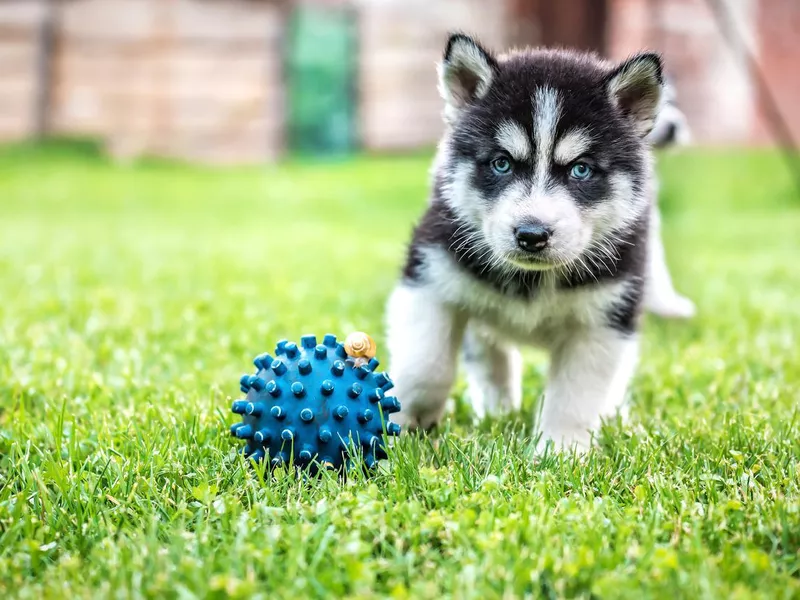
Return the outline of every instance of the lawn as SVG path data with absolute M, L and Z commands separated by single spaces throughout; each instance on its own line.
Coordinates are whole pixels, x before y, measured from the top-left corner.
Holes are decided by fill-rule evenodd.
M 498 597 L 693 598 L 800 598 L 800 263 L 800 201 L 778 155 L 768 152 L 698 152 L 662 157 L 666 245 L 678 287 L 697 301 L 700 315 L 688 324 L 647 319 L 642 363 L 633 387 L 633 420 L 605 427 L 598 448 L 583 458 L 556 456 L 533 460 L 530 422 L 542 388 L 547 357 L 532 352 L 526 365 L 525 410 L 511 419 L 474 424 L 457 385 L 455 415 L 429 440 L 404 439 L 376 477 L 306 482 L 279 472 L 273 480 L 246 466 L 227 432 L 240 375 L 251 370 L 251 359 L 283 337 L 366 330 L 383 346 L 382 308 L 397 275 L 407 235 L 425 200 L 429 156 L 360 159 L 334 164 L 291 163 L 277 167 L 208 169 L 158 162 L 116 165 L 88 151 L 15 149 L 0 152 L 0 595 L 4 598 L 190 597 L 289 598 L 491 598 Z

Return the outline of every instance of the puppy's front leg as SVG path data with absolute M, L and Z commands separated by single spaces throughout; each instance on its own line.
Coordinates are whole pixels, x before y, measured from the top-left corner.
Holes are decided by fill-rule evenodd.
M 389 300 L 387 314 L 388 325 L 387 342 L 390 359 L 389 369 L 395 384 L 393 393 L 401 403 L 401 411 L 393 419 L 410 430 L 430 428 L 440 420 L 456 373 L 456 357 L 461 344 L 466 318 L 454 309 L 446 306 L 426 287 L 401 284 L 394 291 Z
M 541 450 L 550 439 L 560 448 L 588 449 L 592 435 L 599 428 L 602 418 L 612 416 L 623 407 L 626 390 L 635 370 L 638 357 L 638 339 L 634 336 L 622 334 L 612 329 L 601 329 L 582 332 L 567 338 L 552 349 L 550 373 L 542 409 L 540 427 L 542 435 L 539 445 Z
M 522 360 L 519 350 L 508 343 L 502 342 L 488 335 L 473 324 L 467 326 L 464 342 L 464 362 L 466 369 L 469 396 L 476 416 L 481 419 L 487 415 L 498 416 L 520 408 L 522 393 Z

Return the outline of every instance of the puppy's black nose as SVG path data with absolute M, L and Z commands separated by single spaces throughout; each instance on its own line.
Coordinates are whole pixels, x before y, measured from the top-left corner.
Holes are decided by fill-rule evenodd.
M 551 234 L 551 230 L 541 224 L 526 224 L 515 229 L 515 235 L 519 248 L 527 252 L 535 253 L 541 251 L 546 247 Z

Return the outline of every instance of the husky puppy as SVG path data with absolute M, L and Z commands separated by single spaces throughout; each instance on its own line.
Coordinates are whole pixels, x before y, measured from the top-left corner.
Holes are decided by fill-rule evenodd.
M 695 307 L 692 301 L 678 293 L 674 288 L 666 261 L 660 230 L 660 216 L 657 203 L 658 185 L 654 182 L 654 195 L 650 227 L 650 248 L 645 298 L 645 307 L 651 312 L 660 316 L 670 318 L 689 318 L 695 315 Z M 663 90 L 661 105 L 656 118 L 654 126 L 647 139 L 655 148 L 663 149 L 686 145 L 690 139 L 690 132 L 685 116 L 676 104 L 676 93 L 670 82 L 666 80 Z
M 521 400 L 521 359 L 516 345 L 527 344 L 545 348 L 552 357 L 539 425 L 542 445 L 552 439 L 558 447 L 587 447 L 603 418 L 623 412 L 626 390 L 637 363 L 638 345 L 637 330 L 645 293 L 653 184 L 652 160 L 647 139 L 658 114 L 663 82 L 661 61 L 657 54 L 643 53 L 614 65 L 592 55 L 561 50 L 524 50 L 496 56 L 471 37 L 456 33 L 449 38 L 438 70 L 446 128 L 433 165 L 432 201 L 413 232 L 402 277 L 387 303 L 387 333 L 390 367 L 403 408 L 397 419 L 409 429 L 430 428 L 441 419 L 456 372 L 457 355 L 466 339 L 469 392 L 478 415 L 501 413 L 519 408 Z

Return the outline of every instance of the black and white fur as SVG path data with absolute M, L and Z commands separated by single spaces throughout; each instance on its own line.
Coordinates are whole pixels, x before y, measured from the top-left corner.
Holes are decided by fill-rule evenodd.
M 637 363 L 639 318 L 645 293 L 653 178 L 648 136 L 657 117 L 663 80 L 660 57 L 643 53 L 615 66 L 590 55 L 558 50 L 523 50 L 496 57 L 471 38 L 458 34 L 450 37 L 438 72 L 446 126 L 433 167 L 433 187 L 430 205 L 413 233 L 402 278 L 387 303 L 389 364 L 403 408 L 397 419 L 409 429 L 432 427 L 441 419 L 456 372 L 457 356 L 465 341 L 470 396 L 479 415 L 502 413 L 519 407 L 521 398 L 521 362 L 517 345 L 526 344 L 547 348 L 552 358 L 539 425 L 543 443 L 551 439 L 559 446 L 587 447 L 602 418 L 623 412 L 626 390 Z M 544 232 L 548 239 L 529 243 L 528 231 Z M 575 179 L 587 167 L 592 173 L 586 180 Z M 512 170 L 500 172 L 508 160 Z
M 654 195 L 650 228 L 648 273 L 645 300 L 645 306 L 649 311 L 662 317 L 675 318 L 689 318 L 695 315 L 695 307 L 692 301 L 678 293 L 674 288 L 667 264 L 660 231 L 660 215 L 657 202 L 658 187 L 656 182 L 653 187 Z M 663 149 L 687 145 L 690 140 L 690 132 L 686 118 L 677 105 L 675 88 L 667 81 L 663 87 L 662 100 L 653 129 L 648 135 L 647 140 L 656 148 Z

